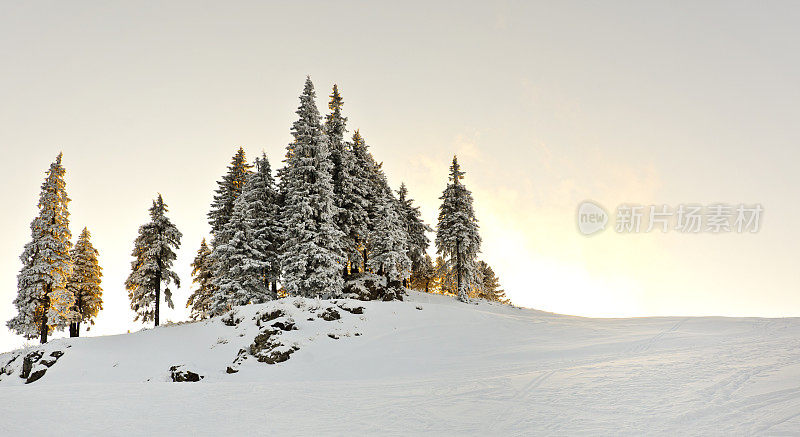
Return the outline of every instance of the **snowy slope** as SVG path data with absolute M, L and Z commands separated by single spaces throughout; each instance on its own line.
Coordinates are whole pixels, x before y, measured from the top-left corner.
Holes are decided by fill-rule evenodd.
M 466 305 L 447 297 L 412 292 L 405 302 L 312 301 L 294 298 L 237 309 L 237 325 L 228 327 L 220 318 L 117 336 L 56 340 L 40 348 L 46 357 L 56 349 L 65 352 L 38 381 L 26 385 L 18 375 L 20 360 L 5 367 L 14 370 L 0 378 L 0 435 L 85 433 L 89 435 L 372 434 L 620 435 L 658 434 L 663 435 L 800 434 L 800 319 L 689 318 L 591 319 L 558 315 L 486 303 Z M 234 364 L 240 350 L 248 348 L 260 332 L 274 322 L 292 322 L 297 329 L 277 332 L 282 348 L 297 348 L 287 361 L 270 365 L 251 356 Z M 170 383 L 170 367 L 178 364 L 205 377 L 198 383 Z M 337 321 L 319 318 L 329 307 L 341 315 Z M 277 309 L 282 311 L 281 318 L 255 323 Z M 0 354 L 0 367 L 6 364 L 18 352 Z M 340 309 L 363 307 L 362 315 Z

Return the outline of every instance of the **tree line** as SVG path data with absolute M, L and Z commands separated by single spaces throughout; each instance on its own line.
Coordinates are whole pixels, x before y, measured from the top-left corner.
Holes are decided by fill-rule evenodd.
M 456 296 L 462 302 L 474 297 L 508 303 L 491 266 L 477 258 L 481 241 L 471 193 L 463 183 L 465 173 L 454 156 L 447 185 L 442 195 L 435 238 L 436 260 L 428 254 L 430 226 L 424 223 L 404 183 L 395 192 L 358 129 L 347 139 L 347 120 L 342 111 L 344 100 L 334 84 L 324 120 L 316 106 L 314 84 L 307 77 L 291 132 L 294 140 L 287 146 L 283 167 L 277 170 L 277 182 L 265 153 L 249 164 L 241 147 L 233 157 L 225 175 L 218 182 L 207 217 L 212 232 L 209 243 L 204 238 L 191 266 L 194 288 L 186 303 L 195 321 L 224 313 L 234 306 L 264 302 L 289 295 L 328 299 L 345 297 L 346 283 L 367 274 L 381 278 L 385 288 L 401 295 L 404 287 Z M 88 230 L 84 230 L 73 248 L 70 239 L 64 172 L 59 153 L 42 187 L 37 218 L 31 223 L 32 239 L 22 254 L 23 268 L 18 276 L 17 316 L 6 324 L 13 332 L 46 342 L 48 332 L 70 326 L 70 335 L 79 336 L 80 322 L 91 322 L 102 307 L 101 272 Z M 183 235 L 167 217 L 168 207 L 159 193 L 150 209 L 150 220 L 139 228 L 132 254 L 131 272 L 125 283 L 136 319 L 158 325 L 161 301 L 174 308 L 170 284 L 180 287 L 180 279 L 172 268 Z

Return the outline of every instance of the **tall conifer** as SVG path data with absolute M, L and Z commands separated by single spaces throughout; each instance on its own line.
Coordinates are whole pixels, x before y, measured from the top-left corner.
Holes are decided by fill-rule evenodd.
M 343 284 L 341 272 L 345 261 L 341 244 L 343 234 L 334 223 L 338 208 L 335 204 L 331 174 L 332 164 L 329 157 L 328 140 L 320 123 L 320 116 L 316 105 L 313 83 L 307 78 L 297 111 L 298 119 L 292 126 L 293 141 L 287 148 L 286 165 L 281 177 L 281 182 L 284 199 L 283 213 L 286 239 L 282 247 L 281 265 L 285 287 L 290 294 L 324 298 L 341 296 Z
M 440 198 L 442 202 L 440 207 L 436 238 L 435 241 L 438 253 L 445 257 L 456 278 L 456 285 L 459 300 L 468 301 L 468 292 L 470 285 L 476 282 L 477 273 L 475 260 L 480 248 L 481 240 L 478 230 L 478 224 L 473 209 L 471 192 L 463 185 L 462 180 L 465 173 L 461 170 L 455 155 L 450 168 L 450 182 Z
M 165 214 L 168 210 L 160 193 L 150 209 L 151 220 L 139 228 L 139 232 L 134 244 L 132 270 L 125 284 L 129 294 L 131 309 L 136 312 L 135 321 L 140 319 L 145 323 L 153 320 L 156 327 L 160 324 L 160 306 L 162 286 L 162 281 L 165 287 L 163 291 L 165 301 L 170 308 L 174 308 L 171 291 L 168 287 L 172 281 L 180 288 L 180 280 L 178 276 L 172 269 L 172 265 L 177 256 L 174 251 L 179 248 L 182 235 Z
M 212 313 L 213 295 L 216 288 L 213 283 L 213 264 L 211 258 L 211 251 L 206 242 L 204 237 L 199 249 L 191 265 L 192 269 L 193 284 L 197 284 L 197 288 L 192 292 L 187 301 L 186 307 L 191 309 L 190 312 L 192 320 L 199 320 L 209 318 Z
M 72 268 L 68 205 L 69 201 L 64 178 L 65 170 L 61 163 L 63 155 L 60 153 L 47 171 L 45 180 L 41 187 L 38 205 L 38 215 L 31 223 L 31 241 L 26 244 L 20 259 L 24 265 L 17 276 L 18 294 L 14 301 L 18 314 L 7 322 L 7 328 L 30 339 L 39 337 L 41 343 L 47 342 L 48 334 L 54 329 L 64 329 L 73 319 L 74 296 L 65 288 Z
M 81 323 L 86 322 L 94 325 L 94 319 L 102 308 L 102 290 L 101 286 L 102 274 L 102 269 L 99 265 L 98 258 L 98 252 L 91 243 L 91 234 L 85 226 L 71 252 L 73 263 L 73 269 L 67 285 L 68 290 L 73 294 L 75 319 L 69 324 L 70 337 L 79 337 Z

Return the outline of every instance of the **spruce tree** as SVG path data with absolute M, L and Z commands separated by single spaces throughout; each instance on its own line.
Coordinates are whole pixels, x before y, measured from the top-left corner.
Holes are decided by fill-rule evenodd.
M 197 284 L 197 289 L 192 292 L 187 301 L 186 307 L 191 308 L 190 312 L 192 320 L 201 320 L 210 317 L 212 313 L 213 295 L 216 288 L 213 283 L 213 265 L 211 257 L 211 251 L 206 242 L 204 237 L 199 249 L 191 265 L 192 269 L 193 284 Z
M 49 333 L 54 329 L 62 329 L 74 319 L 74 298 L 66 287 L 71 270 L 70 239 L 68 204 L 69 200 L 64 179 L 65 170 L 61 163 L 62 154 L 60 153 L 47 171 L 45 180 L 41 187 L 38 205 L 38 215 L 31 223 L 31 241 L 26 244 L 20 259 L 24 265 L 17 276 L 18 286 L 18 294 L 14 301 L 18 314 L 7 322 L 7 327 L 14 332 L 30 339 L 39 337 L 41 343 L 46 343 Z
M 170 308 L 174 308 L 171 291 L 168 287 L 173 280 L 178 288 L 180 284 L 179 276 L 172 270 L 172 265 L 176 257 L 174 250 L 179 248 L 182 235 L 165 214 L 168 210 L 160 193 L 150 209 L 151 221 L 141 226 L 134 244 L 132 270 L 125 284 L 128 291 L 132 310 L 136 312 L 135 320 L 141 319 L 143 323 L 154 321 L 155 326 L 159 326 L 160 314 L 161 287 L 163 281 L 164 287 L 164 299 Z
M 445 257 L 456 278 L 456 284 L 459 300 L 467 302 L 470 285 L 475 283 L 477 273 L 475 260 L 480 248 L 481 240 L 478 230 L 478 224 L 473 209 L 471 192 L 463 185 L 462 181 L 464 174 L 454 156 L 450 170 L 450 182 L 440 198 L 442 202 L 440 207 L 436 238 L 435 241 L 438 253 Z
M 371 235 L 370 245 L 372 249 L 373 255 L 369 261 L 372 270 L 384 275 L 387 281 L 387 288 L 399 288 L 399 281 L 408 277 L 411 267 L 411 262 L 407 255 L 408 247 L 407 234 L 404 227 L 404 223 L 396 210 L 394 199 L 390 197 L 388 192 L 379 202 L 377 208 L 379 212 L 375 227 Z
M 280 249 L 283 242 L 284 229 L 281 222 L 281 210 L 278 190 L 266 154 L 262 153 L 261 158 L 257 158 L 255 164 L 256 170 L 249 179 L 247 190 L 242 195 L 243 200 L 246 204 L 247 225 L 251 233 L 252 244 L 258 253 L 258 260 L 263 264 L 263 269 L 258 275 L 264 280 L 265 286 L 270 285 L 269 299 L 277 299 L 277 284 L 280 278 Z
M 248 263 L 252 249 L 250 245 L 250 238 L 243 214 L 242 203 L 237 199 L 233 214 L 218 235 L 220 240 L 224 242 L 217 245 L 212 251 L 213 269 L 213 283 L 216 288 L 213 297 L 212 315 L 220 315 L 228 311 L 232 306 L 248 304 L 251 295 L 255 294 L 262 282 L 259 277 L 252 277 L 252 270 L 261 268 L 260 265 L 253 266 Z
M 364 186 L 359 183 L 364 170 L 358 167 L 355 154 L 352 145 L 344 140 L 347 118 L 342 115 L 343 100 L 338 90 L 338 86 L 334 85 L 328 106 L 331 112 L 326 116 L 324 130 L 329 139 L 330 158 L 333 165 L 332 176 L 335 203 L 338 209 L 335 219 L 336 225 L 343 234 L 343 239 L 341 245 L 348 259 L 351 270 L 358 272 L 361 258 L 359 252 L 360 242 L 365 239 L 367 231 L 367 210 L 368 202 Z M 347 274 L 347 266 L 343 267 L 343 274 Z
M 68 281 L 67 288 L 74 297 L 74 305 L 73 310 L 76 316 L 69 326 L 70 337 L 79 337 L 81 323 L 86 322 L 94 326 L 94 319 L 102 308 L 102 290 L 101 286 L 102 270 L 98 262 L 98 251 L 92 246 L 90 233 L 85 226 L 71 252 L 73 263 L 72 273 Z
M 212 247 L 219 243 L 218 236 L 222 231 L 224 226 L 230 219 L 233 213 L 234 202 L 241 193 L 243 187 L 252 166 L 247 163 L 244 150 L 241 146 L 233 157 L 227 172 L 222 178 L 222 180 L 217 182 L 218 187 L 215 191 L 214 198 L 207 216 L 212 229 Z
M 478 297 L 488 300 L 506 304 L 510 303 L 509 299 L 505 296 L 505 291 L 500 288 L 499 280 L 491 267 L 485 262 L 483 260 L 479 261 L 477 266 L 480 280 Z
M 377 165 L 366 143 L 359 130 L 356 130 L 349 145 L 352 158 L 352 165 L 349 169 L 349 176 L 348 181 L 352 195 L 351 200 L 345 205 L 351 218 L 350 235 L 357 251 L 361 256 L 361 263 L 357 259 L 354 255 L 351 259 L 351 265 L 363 264 L 365 271 L 368 265 L 368 242 L 369 234 L 375 220 L 376 211 L 375 206 L 382 196 L 375 182 L 376 167 Z
M 332 164 L 329 157 L 328 140 L 320 123 L 320 116 L 316 105 L 313 83 L 307 78 L 297 111 L 298 119 L 292 126 L 293 141 L 287 148 L 287 159 L 281 178 L 281 183 L 284 200 L 283 213 L 286 239 L 282 247 L 281 264 L 285 288 L 290 294 L 327 298 L 341 295 L 343 284 L 341 272 L 345 261 L 341 244 L 343 234 L 335 224 L 336 208 L 331 176 Z
M 214 295 L 213 314 L 221 314 L 233 306 L 260 303 L 277 298 L 276 287 L 279 266 L 278 253 L 278 246 L 281 236 L 281 228 L 275 201 L 276 195 L 270 167 L 265 154 L 261 158 L 256 160 L 257 172 L 250 174 L 241 194 L 236 200 L 232 217 L 223 229 L 222 234 L 225 242 L 215 248 L 213 254 L 215 274 L 214 283 L 217 288 Z M 272 282 L 272 290 L 268 287 Z
M 422 269 L 426 254 L 430 241 L 425 232 L 432 232 L 432 229 L 422 221 L 419 207 L 413 206 L 413 199 L 408 197 L 408 191 L 404 183 L 401 183 L 400 189 L 397 191 L 398 197 L 398 208 L 404 223 L 405 230 L 408 236 L 408 256 L 412 263 L 412 275 Z

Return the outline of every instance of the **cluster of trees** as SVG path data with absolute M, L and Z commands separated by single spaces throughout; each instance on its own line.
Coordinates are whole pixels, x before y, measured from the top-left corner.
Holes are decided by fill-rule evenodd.
M 376 161 L 358 130 L 347 140 L 347 118 L 342 114 L 343 100 L 335 84 L 324 120 L 316 106 L 314 84 L 307 77 L 291 132 L 294 139 L 287 147 L 284 166 L 277 171 L 277 183 L 265 153 L 248 164 L 243 148 L 239 148 L 218 185 L 207 218 L 212 230 L 210 244 L 203 240 L 191 267 L 195 287 L 187 302 L 193 319 L 201 319 L 224 313 L 233 306 L 264 302 L 287 295 L 326 298 L 342 297 L 346 281 L 363 273 L 384 276 L 387 289 L 407 287 L 457 296 L 463 302 L 472 297 L 508 302 L 491 267 L 476 258 L 482 244 L 469 190 L 463 184 L 464 173 L 454 156 L 448 184 L 442 195 L 435 240 L 438 255 L 435 261 L 428 255 L 430 226 L 424 223 L 404 183 L 396 192 L 391 189 L 381 164 Z M 19 294 L 15 302 L 20 314 L 7 323 L 10 329 L 27 336 L 39 334 L 44 343 L 50 330 L 70 326 L 70 334 L 78 335 L 80 322 L 91 321 L 102 306 L 97 250 L 92 247 L 85 228 L 75 247 L 71 248 L 61 154 L 49 170 L 39 202 L 40 213 L 31 226 L 33 237 L 22 256 L 24 266 L 18 277 Z M 173 309 L 171 283 L 180 288 L 179 276 L 171 269 L 183 236 L 166 215 L 167 207 L 160 193 L 150 208 L 150 221 L 141 226 L 133 247 L 131 272 L 125 283 L 136 319 L 158 326 L 161 298 Z
M 435 266 L 427 252 L 430 242 L 427 233 L 433 231 L 422 219 L 404 183 L 395 193 L 390 187 L 381 163 L 376 161 L 358 130 L 347 140 L 347 120 L 342 111 L 344 102 L 337 86 L 333 86 L 328 105 L 329 112 L 323 119 L 316 105 L 314 84 L 307 78 L 291 132 L 295 140 L 287 146 L 284 167 L 277 171 L 279 183 L 273 179 L 268 158 L 263 154 L 250 166 L 241 147 L 235 154 L 226 173 L 219 182 L 208 217 L 212 230 L 211 245 L 203 241 L 192 265 L 195 288 L 187 303 L 195 320 L 219 314 L 233 306 L 267 301 L 286 294 L 325 298 L 342 297 L 345 282 L 352 276 L 367 272 L 384 276 L 388 287 L 405 286 L 459 296 L 461 300 L 478 297 L 507 302 L 494 273 L 486 263 L 477 259 L 481 241 L 469 191 L 463 184 L 464 174 L 454 156 L 450 171 L 450 180 L 443 194 L 435 240 L 438 255 Z
M 59 154 L 48 170 L 40 192 L 37 215 L 31 223 L 31 241 L 26 244 L 20 258 L 23 266 L 18 276 L 18 294 L 14 301 L 18 314 L 7 322 L 7 328 L 30 339 L 38 337 L 44 344 L 52 331 L 68 328 L 71 337 L 79 336 L 81 324 L 87 322 L 94 325 L 94 319 L 102 307 L 102 290 L 101 286 L 102 270 L 98 262 L 98 252 L 92 245 L 90 232 L 85 227 L 73 247 L 69 226 L 68 197 L 64 178 L 65 170 L 62 164 L 62 154 Z

